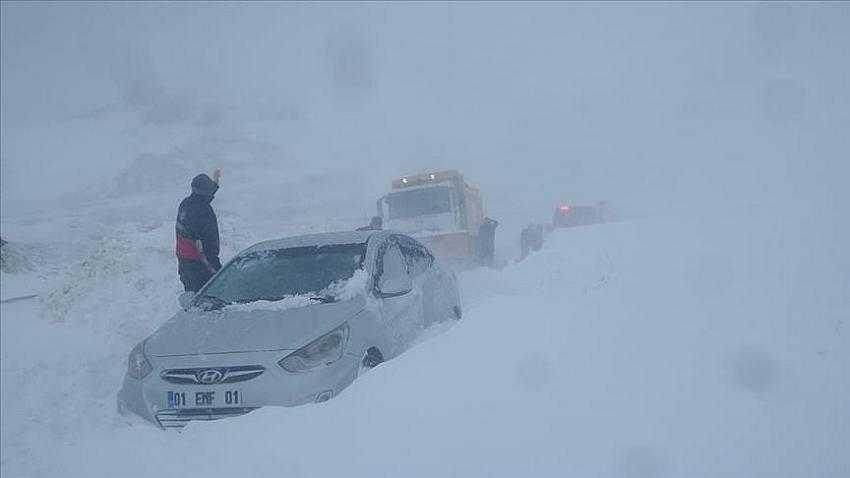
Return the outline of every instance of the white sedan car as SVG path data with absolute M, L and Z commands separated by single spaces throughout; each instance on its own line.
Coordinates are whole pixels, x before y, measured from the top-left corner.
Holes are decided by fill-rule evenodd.
M 221 269 L 197 295 L 185 292 L 180 301 L 185 308 L 132 350 L 118 402 L 119 411 L 135 413 L 162 427 L 182 427 L 190 420 L 209 420 L 243 414 L 265 405 L 293 406 L 328 400 L 352 383 L 360 372 L 404 352 L 430 323 L 461 318 L 460 300 L 455 276 L 441 267 L 426 247 L 406 235 L 383 231 L 365 231 L 309 235 L 260 243 L 242 252 Z

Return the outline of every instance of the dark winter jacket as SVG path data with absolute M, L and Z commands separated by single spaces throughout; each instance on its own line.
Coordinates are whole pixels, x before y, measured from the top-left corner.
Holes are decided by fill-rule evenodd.
M 219 257 L 219 234 L 217 218 L 210 204 L 213 199 L 218 186 L 211 178 L 204 174 L 196 177 L 192 182 L 193 193 L 182 201 L 178 209 L 176 224 L 176 253 L 179 261 L 200 262 L 213 272 L 221 268 L 221 263 Z

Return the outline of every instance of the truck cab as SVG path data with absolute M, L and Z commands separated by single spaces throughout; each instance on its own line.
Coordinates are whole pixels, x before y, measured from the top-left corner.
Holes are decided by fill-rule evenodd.
M 482 225 L 486 224 L 481 196 L 478 189 L 468 184 L 458 171 L 448 170 L 406 176 L 393 180 L 391 192 L 378 200 L 377 211 L 386 229 L 401 231 L 423 241 L 437 256 L 451 263 L 459 264 L 479 263 L 486 248 L 481 242 Z

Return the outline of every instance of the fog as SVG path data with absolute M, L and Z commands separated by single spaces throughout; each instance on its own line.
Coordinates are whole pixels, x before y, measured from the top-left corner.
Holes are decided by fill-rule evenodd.
M 659 2 L 149 3 L 3 2 L 0 36 L 0 223 L 3 238 L 31 256 L 27 272 L 3 275 L 3 297 L 38 295 L 37 303 L 3 305 L 3 471 L 37 477 L 70 467 L 71 475 L 92 476 L 120 471 L 78 459 L 103 445 L 134 463 L 128 474 L 153 475 L 141 462 L 187 445 L 217 459 L 195 464 L 213 475 L 229 472 L 261 475 L 282 469 L 310 476 L 309 459 L 321 460 L 321 430 L 345 428 L 327 447 L 356 465 L 323 464 L 318 475 L 491 474 L 601 476 L 847 476 L 847 409 L 850 307 L 850 191 L 850 7 L 842 3 Z M 167 437 L 122 422 L 112 411 L 129 350 L 174 313 L 173 217 L 193 175 L 217 167 L 225 172 L 214 204 L 221 224 L 223 260 L 259 239 L 348 228 L 367 222 L 394 177 L 426 171 L 455 168 L 481 190 L 487 215 L 499 221 L 496 249 L 502 268 L 460 274 L 466 317 L 456 327 L 374 373 L 326 406 L 254 413 L 243 421 Z M 531 223 L 550 222 L 557 203 L 588 204 L 607 199 L 627 222 L 580 233 L 554 232 L 541 254 L 517 265 L 520 229 Z M 316 429 L 291 452 L 247 471 L 215 454 L 221 429 L 250 436 L 254 458 L 270 452 L 265 424 L 277 419 Z M 403 441 L 381 444 L 402 455 L 390 458 L 368 448 L 349 449 L 343 439 L 383 440 L 409 416 L 426 430 L 403 450 Z M 41 396 L 29 375 L 34 363 L 64 392 L 83 396 L 68 403 Z M 534 438 L 502 443 L 494 424 L 503 419 Z M 487 348 L 518 348 L 516 357 L 494 359 L 513 378 L 504 386 Z M 93 403 L 109 412 L 90 423 L 74 411 Z M 457 422 L 478 425 L 454 434 L 437 428 Z M 84 363 L 82 370 L 59 376 L 67 359 Z M 458 404 L 435 392 L 445 386 L 457 391 Z M 9 458 L 55 437 L 58 444 Z M 523 309 L 531 316 L 527 327 L 512 322 Z M 36 406 L 59 410 L 37 422 Z M 551 451 L 562 440 L 576 455 Z M 33 351 L 18 345 L 43 336 Z M 385 416 L 369 405 L 380 395 Z M 22 405 L 8 390 L 33 399 Z M 462 454 L 462 440 L 479 445 Z M 349 417 L 364 412 L 375 424 Z M 419 393 L 438 404 L 415 403 Z M 443 462 L 425 452 L 442 449 Z
M 4 3 L 2 44 L 3 208 L 14 208 L 26 199 L 54 198 L 118 173 L 140 154 L 163 152 L 202 136 L 226 133 L 252 136 L 262 123 L 264 139 L 282 148 L 273 163 L 285 172 L 307 162 L 373 177 L 371 196 L 385 188 L 386 178 L 427 168 L 457 167 L 487 191 L 501 191 L 519 197 L 527 211 L 543 208 L 565 196 L 585 200 L 607 198 L 652 209 L 724 199 L 738 205 L 791 195 L 798 201 L 835 204 L 840 172 L 847 172 L 840 153 L 847 148 L 848 103 L 848 11 L 840 4 L 663 5 L 659 4 L 296 4 L 125 5 Z

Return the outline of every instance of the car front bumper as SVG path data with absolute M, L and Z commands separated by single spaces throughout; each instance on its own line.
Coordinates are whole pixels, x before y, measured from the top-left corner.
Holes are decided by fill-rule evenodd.
M 162 428 L 182 427 L 192 420 L 211 420 L 244 414 L 263 406 L 284 406 L 289 407 L 324 401 L 335 396 L 354 381 L 360 367 L 360 356 L 347 354 L 332 364 L 301 373 L 289 373 L 276 364 L 287 352 L 275 351 L 172 357 L 153 357 L 154 371 L 140 381 L 125 374 L 123 385 L 117 397 L 119 411 L 133 413 Z M 261 364 L 265 369 L 262 374 L 249 380 L 233 383 L 208 385 L 171 383 L 162 378 L 162 372 L 173 369 L 226 367 Z M 174 400 L 174 394 L 179 394 L 184 400 Z M 234 393 L 238 393 L 238 398 L 233 401 Z M 226 395 L 229 399 L 227 403 L 222 400 Z M 206 396 L 213 400 L 203 400 Z

